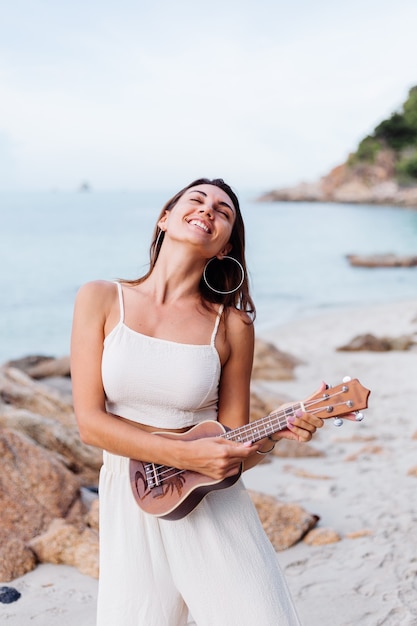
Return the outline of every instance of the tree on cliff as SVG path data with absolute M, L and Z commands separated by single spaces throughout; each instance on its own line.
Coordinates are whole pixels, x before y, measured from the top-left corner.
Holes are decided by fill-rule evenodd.
M 364 138 L 360 143 L 356 152 L 349 156 L 349 165 L 353 166 L 359 163 L 375 163 L 378 154 L 383 150 L 392 150 L 395 162 L 395 172 L 399 181 L 404 183 L 417 181 L 417 85 L 410 89 L 407 99 L 399 111 L 395 112 L 387 119 L 383 121 L 375 128 L 373 133 Z

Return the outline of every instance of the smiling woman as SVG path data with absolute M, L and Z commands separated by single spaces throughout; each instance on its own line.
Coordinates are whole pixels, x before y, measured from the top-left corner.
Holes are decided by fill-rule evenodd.
M 242 428 L 249 422 L 250 381 L 254 346 L 253 318 L 255 313 L 246 275 L 244 226 L 237 196 L 223 180 L 198 179 L 174 196 L 163 208 L 157 220 L 150 252 L 150 269 L 144 276 L 133 281 L 87 283 L 80 290 L 75 303 L 71 355 L 74 404 L 82 441 L 104 449 L 100 483 L 100 572 L 97 626 L 185 626 L 192 617 L 198 626 L 251 625 L 257 621 L 264 626 L 297 625 L 299 621 L 275 555 L 239 475 L 271 451 L 280 437 L 307 442 L 323 423 L 319 417 L 299 411 L 288 419 L 284 429 L 255 443 L 229 440 L 212 433 L 192 437 L 192 427 L 202 422 L 218 422 L 224 430 Z M 223 488 L 209 493 L 188 515 L 170 520 L 144 511 L 137 503 L 133 494 L 139 480 L 144 499 L 163 498 L 173 491 L 182 499 L 182 470 L 220 484 Z M 217 283 L 221 288 L 213 290 L 207 278 L 207 265 L 226 264 Z M 130 458 L 145 463 L 151 473 L 130 479 Z M 162 489 L 158 475 L 166 466 L 175 472 Z M 221 594 L 228 598 L 227 604 L 212 601 Z
M 179 192 L 165 204 L 159 216 L 153 235 L 153 239 L 150 250 L 150 267 L 148 273 L 136 280 L 126 282 L 133 285 L 139 284 L 146 280 L 150 275 L 158 258 L 165 235 L 164 223 L 172 210 L 177 204 L 188 205 L 190 210 L 185 219 L 192 222 L 197 229 L 197 221 L 200 228 L 211 231 L 213 219 L 218 215 L 223 217 L 225 224 L 230 226 L 228 243 L 221 253 L 213 254 L 211 258 L 224 258 L 230 251 L 237 264 L 226 263 L 227 268 L 216 263 L 216 269 L 223 281 L 216 281 L 216 287 L 224 293 L 240 283 L 243 269 L 243 280 L 239 288 L 235 290 L 230 294 L 221 294 L 229 297 L 219 297 L 219 293 L 207 287 L 202 276 L 199 287 L 204 300 L 215 303 L 221 303 L 225 306 L 233 306 L 247 312 L 254 320 L 255 316 L 255 307 L 249 292 L 245 256 L 245 229 L 238 199 L 233 190 L 221 179 L 210 180 L 202 178 L 193 182 Z M 213 189 L 216 189 L 217 198 L 213 196 Z M 210 210 L 210 202 L 215 203 Z M 208 208 L 208 215 L 205 214 Z

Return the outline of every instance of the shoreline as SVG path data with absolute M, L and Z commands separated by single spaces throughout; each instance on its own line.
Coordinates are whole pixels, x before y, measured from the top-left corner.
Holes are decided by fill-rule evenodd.
M 400 335 L 417 333 L 417 298 L 386 304 L 344 308 L 299 319 L 256 334 L 304 362 L 295 368 L 295 379 L 288 381 L 257 381 L 257 388 L 287 396 L 295 402 L 315 392 L 322 379 L 335 386 L 345 376 L 357 377 L 364 386 L 372 389 L 368 408 L 362 423 L 346 422 L 342 428 L 335 428 L 330 419 L 310 444 L 324 452 L 323 457 L 272 458 L 270 463 L 261 464 L 243 475 L 247 488 L 275 496 L 279 500 L 297 503 L 320 517 L 317 528 L 334 530 L 341 537 L 339 542 L 312 547 L 303 541 L 276 555 L 285 573 L 303 626 L 374 626 L 378 623 L 392 625 L 417 623 L 417 529 L 414 503 L 417 477 L 408 472 L 417 466 L 417 421 L 414 416 L 417 373 L 416 349 L 397 352 L 340 352 L 336 350 L 357 335 L 365 333 L 395 337 Z M 61 626 L 90 626 L 94 623 L 97 581 L 68 566 L 45 564 L 13 582 L 1 584 L 17 588 L 23 596 L 15 603 L 0 605 L 0 620 L 16 626 L 37 619 L 45 626 L 52 626 L 59 615 Z

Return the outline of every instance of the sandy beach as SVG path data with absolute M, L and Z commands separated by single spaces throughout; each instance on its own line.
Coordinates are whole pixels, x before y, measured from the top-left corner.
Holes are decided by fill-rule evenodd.
M 371 391 L 369 406 L 361 423 L 347 422 L 337 429 L 330 418 L 312 443 L 325 454 L 321 457 L 287 458 L 275 457 L 245 474 L 247 488 L 273 495 L 282 501 L 295 502 L 321 518 L 317 527 L 335 530 L 341 538 L 339 542 L 318 546 L 311 546 L 302 541 L 277 556 L 288 580 L 303 626 L 410 626 L 417 623 L 417 475 L 408 475 L 409 470 L 417 468 L 417 350 L 380 352 L 339 352 L 335 350 L 357 335 L 366 333 L 392 337 L 417 333 L 417 300 L 386 305 L 327 313 L 281 326 L 262 337 L 302 360 L 303 364 L 297 367 L 294 381 L 261 383 L 267 392 L 276 391 L 295 401 L 304 399 L 317 389 L 322 379 L 332 385 L 339 384 L 346 375 L 356 378 Z M 97 581 L 68 566 L 39 565 L 35 571 L 7 584 L 19 590 L 22 598 L 12 604 L 0 604 L 0 622 L 13 626 L 32 624 L 51 626 L 59 621 L 60 626 L 94 626 Z

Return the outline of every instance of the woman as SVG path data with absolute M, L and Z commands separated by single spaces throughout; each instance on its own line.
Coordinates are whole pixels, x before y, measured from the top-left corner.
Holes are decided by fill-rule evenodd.
M 253 322 L 254 308 L 248 289 L 244 251 L 244 227 L 237 197 L 223 180 L 198 179 L 176 194 L 163 208 L 155 228 L 149 272 L 137 281 L 87 283 L 80 290 L 76 299 L 71 350 L 74 402 L 81 438 L 85 443 L 105 449 L 100 479 L 100 572 L 97 626 L 178 626 L 187 624 L 189 611 L 198 626 L 293 625 L 299 622 L 272 547 L 264 533 L 255 510 L 240 480 L 229 488 L 210 492 L 187 517 L 173 521 L 144 513 L 133 498 L 129 477 L 129 458 L 201 473 L 219 481 L 255 465 L 283 437 L 307 442 L 323 420 L 306 413 L 290 419 L 287 429 L 257 443 L 237 443 L 218 436 L 185 441 L 154 435 L 158 431 L 183 432 L 203 420 L 217 420 L 232 429 L 248 423 L 254 339 Z

